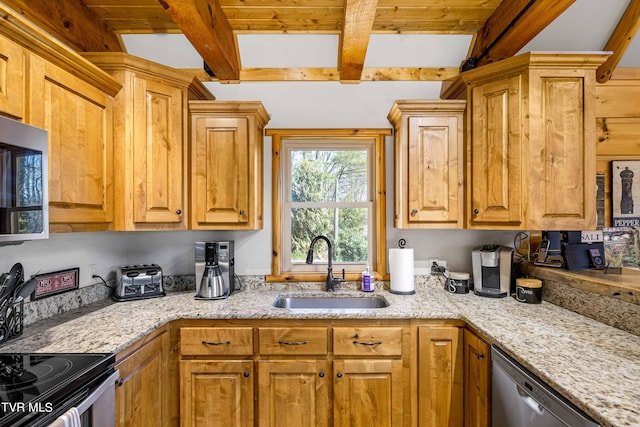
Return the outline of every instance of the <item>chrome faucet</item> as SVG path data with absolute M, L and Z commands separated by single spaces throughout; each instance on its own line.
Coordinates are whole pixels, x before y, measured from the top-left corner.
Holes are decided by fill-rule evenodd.
M 326 242 L 328 249 L 328 266 L 327 268 L 328 272 L 327 277 L 325 283 L 326 284 L 325 289 L 328 292 L 334 292 L 336 283 L 341 283 L 345 281 L 345 269 L 342 270 L 342 278 L 334 277 L 332 271 L 332 247 L 331 243 L 328 238 L 322 235 L 320 235 L 315 237 L 312 241 L 307 255 L 306 262 L 308 264 L 312 264 L 314 254 L 313 249 L 315 245 L 318 240 L 323 240 Z

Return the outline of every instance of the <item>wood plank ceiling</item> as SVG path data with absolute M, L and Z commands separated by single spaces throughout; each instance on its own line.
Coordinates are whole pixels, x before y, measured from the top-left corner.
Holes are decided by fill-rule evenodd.
M 446 80 L 454 78 L 459 72 L 459 68 L 409 68 L 395 67 L 367 69 L 363 66 L 371 34 L 473 34 L 474 38 L 467 59 L 461 67 L 475 67 L 514 55 L 543 29 L 576 1 L 574 0 L 177 0 L 0 0 L 10 7 L 20 12 L 47 31 L 79 51 L 124 51 L 119 34 L 164 33 L 183 33 L 202 57 L 215 76 L 209 76 L 202 70 L 189 70 L 203 80 L 218 80 L 223 82 L 289 80 L 339 80 L 345 82 L 356 82 L 364 80 Z M 339 40 L 337 68 L 296 68 L 248 69 L 241 66 L 236 34 L 338 34 Z M 640 0 L 632 0 L 627 11 L 605 49 L 615 52 L 598 73 L 599 81 L 606 81 L 640 25 Z

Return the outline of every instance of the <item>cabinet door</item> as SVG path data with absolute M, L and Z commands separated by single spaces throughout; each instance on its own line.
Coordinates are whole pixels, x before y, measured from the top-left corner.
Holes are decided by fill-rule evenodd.
M 220 360 L 210 361 L 188 360 L 180 362 L 181 387 L 181 427 L 195 426 L 204 427 L 210 426 L 247 427 L 253 426 L 253 362 L 240 360 Z
M 583 72 L 558 70 L 553 76 L 543 75 L 539 77 L 532 70 L 530 79 L 531 93 L 531 143 L 530 175 L 534 181 L 531 186 L 530 216 L 529 229 L 542 230 L 585 230 L 594 229 L 596 225 L 596 178 L 595 89 L 594 77 Z
M 471 94 L 471 113 L 470 150 L 468 154 L 470 159 L 469 186 L 470 196 L 468 226 L 488 226 L 495 225 L 507 228 L 517 228 L 524 222 L 523 211 L 522 143 L 521 126 L 522 122 L 520 96 L 522 90 L 520 76 L 514 76 L 473 88 Z
M 116 426 L 121 427 L 147 427 L 169 426 L 170 395 L 169 390 L 170 385 L 168 360 L 170 348 L 169 341 L 169 333 L 165 330 L 117 363 L 116 369 L 120 370 L 120 378 L 116 387 Z
M 328 383 L 330 379 L 329 362 L 325 360 L 271 360 L 258 362 L 258 425 L 262 427 L 299 426 L 329 426 L 331 415 L 329 388 Z
M 459 327 L 419 327 L 419 334 L 418 388 L 419 402 L 419 426 L 462 426 L 463 420 L 463 359 L 462 334 Z
M 134 76 L 134 134 L 132 171 L 123 171 L 133 173 L 133 223 L 182 223 L 185 203 L 184 190 L 184 174 L 183 117 L 184 113 L 183 92 L 180 88 L 149 79 Z
M 0 112 L 20 121 L 24 116 L 25 82 L 25 62 L 27 51 L 18 45 L 3 37 L 0 37 Z
M 334 427 L 367 426 L 403 426 L 403 404 L 404 394 L 402 372 L 402 360 L 349 360 L 334 360 L 333 372 L 334 388 Z
M 49 133 L 49 186 L 50 224 L 60 224 L 59 230 L 99 230 L 107 228 L 113 217 L 112 163 L 113 159 L 112 118 L 112 98 L 69 73 L 33 55 L 30 60 L 30 115 L 27 123 L 46 129 Z
M 462 185 L 462 114 L 458 116 L 422 117 L 409 117 L 408 196 L 408 223 L 449 223 L 455 226 L 461 217 L 462 197 L 461 193 Z
M 464 331 L 464 386 L 465 394 L 464 398 L 465 414 L 465 427 L 486 427 L 490 426 L 490 409 L 489 405 L 490 387 L 490 346 L 468 330 Z
M 249 188 L 251 176 L 248 120 L 244 118 L 199 117 L 194 119 L 195 136 L 192 142 L 192 192 L 191 198 L 195 201 L 192 228 L 206 228 L 206 224 L 241 226 L 249 221 Z

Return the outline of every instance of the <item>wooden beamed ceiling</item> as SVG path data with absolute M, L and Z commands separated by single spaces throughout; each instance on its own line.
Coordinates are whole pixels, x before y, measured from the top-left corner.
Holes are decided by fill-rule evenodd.
M 459 73 L 460 67 L 408 68 L 404 67 L 364 68 L 364 62 L 371 34 L 470 34 L 475 36 L 464 67 L 478 66 L 512 56 L 571 5 L 574 0 L 173 0 L 57 0 L 0 0 L 78 51 L 123 51 L 120 34 L 145 33 L 183 33 L 213 72 L 214 77 L 199 69 L 186 70 L 205 80 L 217 80 L 225 82 L 302 80 L 356 82 L 366 80 L 451 80 Z M 238 50 L 236 34 L 338 34 L 337 68 L 242 68 Z M 598 71 L 598 81 L 606 81 L 640 26 L 640 0 L 632 0 L 627 10 L 604 50 L 613 50 L 613 55 Z

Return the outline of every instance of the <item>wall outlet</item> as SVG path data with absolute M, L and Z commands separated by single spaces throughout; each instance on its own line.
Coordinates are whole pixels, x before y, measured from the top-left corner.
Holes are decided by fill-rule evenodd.
M 95 264 L 89 264 L 88 268 L 89 274 L 89 284 L 93 284 L 97 282 L 99 280 L 96 278 L 94 278 L 94 275 L 97 275 L 97 265 Z
M 447 267 L 447 261 L 443 259 L 437 258 L 429 258 L 428 261 L 431 270 L 430 270 L 432 275 L 442 275 L 446 269 Z

